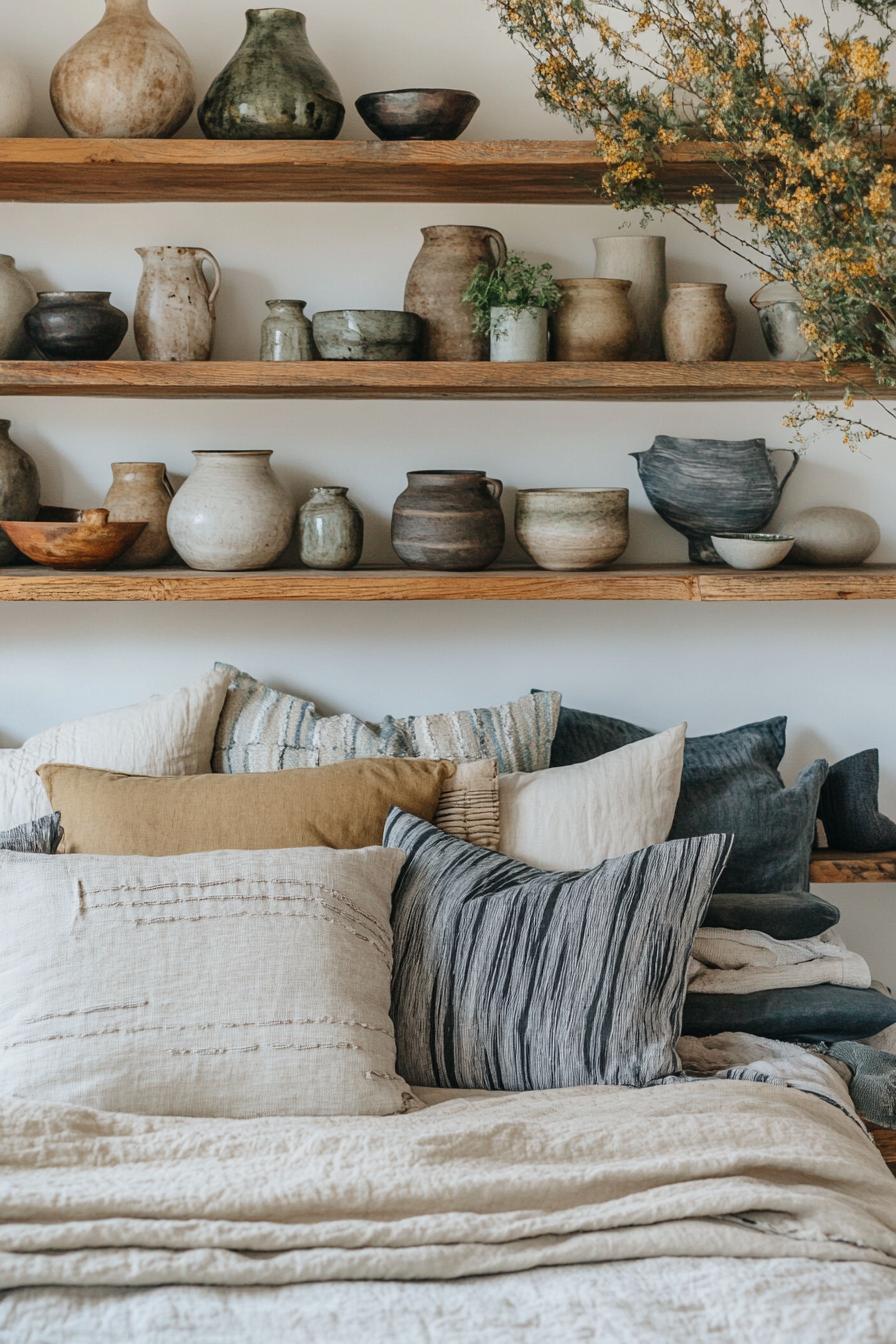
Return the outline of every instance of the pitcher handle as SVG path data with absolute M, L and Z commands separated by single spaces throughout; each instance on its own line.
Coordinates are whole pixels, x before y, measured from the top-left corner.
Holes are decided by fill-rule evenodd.
M 200 260 L 200 268 L 204 260 L 211 264 L 214 274 L 214 283 L 210 290 L 208 297 L 208 304 L 211 315 L 215 318 L 215 302 L 221 286 L 222 278 L 221 268 L 217 260 L 211 252 L 203 248 L 194 249 Z
M 770 449 L 772 453 L 776 452 L 791 453 L 794 460 L 790 467 L 779 484 L 779 490 L 782 491 L 795 470 L 801 459 L 801 454 L 793 449 Z
M 168 494 L 171 499 L 173 499 L 176 493 L 166 468 L 163 473 L 163 488 Z
M 501 498 L 503 490 L 503 482 L 497 478 L 485 477 L 483 482 L 491 495 L 496 501 Z
M 497 265 L 502 268 L 506 263 L 508 254 L 506 242 L 502 234 L 497 230 L 491 228 L 487 228 L 483 230 L 486 237 L 494 244 L 497 255 Z

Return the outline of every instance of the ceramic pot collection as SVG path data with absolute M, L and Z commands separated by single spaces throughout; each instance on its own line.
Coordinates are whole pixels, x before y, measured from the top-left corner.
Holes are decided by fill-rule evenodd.
M 40 499 L 40 480 L 38 470 L 33 459 L 11 439 L 9 432 L 11 425 L 10 420 L 2 419 L 0 423 L 0 519 L 29 522 L 37 518 Z M 0 564 L 7 565 L 21 559 L 20 553 L 4 533 L 0 533 Z

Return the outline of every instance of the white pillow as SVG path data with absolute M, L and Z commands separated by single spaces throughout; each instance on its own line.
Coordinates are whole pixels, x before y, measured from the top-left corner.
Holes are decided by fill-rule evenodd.
M 532 773 L 513 773 L 499 776 L 500 814 L 500 852 L 536 868 L 559 871 L 588 869 L 609 858 L 615 858 L 666 841 L 672 826 L 680 788 L 687 724 L 682 725 L 586 762 Z
M 405 856 L 399 849 L 332 850 L 319 848 L 146 857 L 0 855 L 0 904 L 5 932 L 0 944 L 0 1091 L 36 1100 L 141 1114 L 246 1118 L 267 1115 L 388 1115 L 420 1105 L 396 1073 L 394 1032 L 389 1014 L 392 955 L 391 893 Z
M 209 772 L 215 734 L 228 684 L 227 672 L 214 669 L 193 685 L 168 694 L 155 696 L 141 703 L 61 724 L 29 738 L 20 749 L 0 751 L 0 832 L 40 817 L 51 811 L 44 788 L 34 772 L 43 763 L 67 763 L 130 774 L 153 775 L 183 775 Z

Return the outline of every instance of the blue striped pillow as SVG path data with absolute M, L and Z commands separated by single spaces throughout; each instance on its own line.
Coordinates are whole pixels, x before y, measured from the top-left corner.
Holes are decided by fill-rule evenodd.
M 667 842 L 577 873 L 547 873 L 461 841 L 398 809 L 391 810 L 383 844 L 403 850 L 407 857 L 393 895 L 393 1019 L 396 1029 L 399 1071 L 412 1085 L 507 1090 L 547 1089 L 588 1084 L 648 1085 L 681 1071 L 675 1044 L 680 1034 L 688 963 L 693 941 L 730 847 L 730 837 L 717 835 Z

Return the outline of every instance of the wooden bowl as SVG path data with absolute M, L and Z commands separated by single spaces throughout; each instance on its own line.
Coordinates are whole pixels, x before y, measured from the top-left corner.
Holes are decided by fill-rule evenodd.
M 0 521 L 0 527 L 19 550 L 35 563 L 56 569 L 71 570 L 99 569 L 108 566 L 130 546 L 147 526 L 146 522 L 110 522 L 107 509 L 88 509 L 76 515 L 77 521 L 66 522 L 52 521 Z

